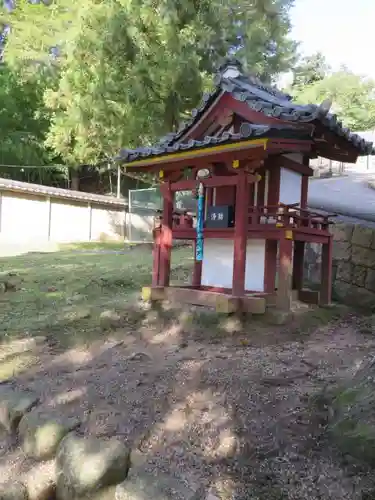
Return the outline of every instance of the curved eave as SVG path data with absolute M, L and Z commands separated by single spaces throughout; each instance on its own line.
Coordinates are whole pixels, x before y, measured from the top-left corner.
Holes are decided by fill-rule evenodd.
M 172 164 L 187 162 L 193 162 L 198 159 L 206 157 L 211 158 L 229 153 L 233 154 L 234 156 L 242 151 L 249 151 L 249 149 L 257 150 L 257 152 L 266 151 L 268 140 L 266 137 L 261 139 L 256 139 L 244 140 L 236 142 L 228 142 L 214 146 L 192 146 L 183 150 L 181 149 L 177 151 L 173 150 L 164 154 L 144 157 L 136 160 L 124 161 L 123 165 L 128 171 L 143 169 L 155 169 L 160 166 L 167 164 Z

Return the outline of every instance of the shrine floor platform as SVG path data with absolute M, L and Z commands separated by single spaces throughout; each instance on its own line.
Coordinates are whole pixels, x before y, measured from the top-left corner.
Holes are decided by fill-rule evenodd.
M 277 290 L 274 294 L 270 294 L 259 292 L 248 292 L 242 297 L 236 297 L 232 295 L 231 291 L 211 289 L 207 287 L 179 286 L 167 286 L 165 287 L 158 286 L 154 287 L 143 287 L 142 292 L 143 300 L 155 302 L 167 300 L 173 302 L 213 308 L 218 312 L 229 314 L 237 312 L 241 312 L 255 314 L 265 314 L 267 307 L 275 307 L 277 300 Z M 304 302 L 315 304 L 319 303 L 319 292 L 305 289 L 303 290 L 293 290 L 293 297 Z

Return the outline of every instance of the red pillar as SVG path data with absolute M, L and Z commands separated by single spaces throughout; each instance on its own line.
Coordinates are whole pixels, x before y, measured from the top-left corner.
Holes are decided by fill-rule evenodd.
M 163 209 L 160 242 L 160 260 L 159 283 L 160 286 L 169 286 L 172 243 L 172 226 L 173 204 L 174 194 L 171 190 L 169 181 L 161 186 L 161 190 L 163 197 Z
M 301 241 L 295 241 L 294 244 L 293 267 L 293 289 L 300 290 L 303 288 L 303 282 L 304 260 L 304 256 L 305 242 Z
M 234 251 L 233 274 L 232 294 L 237 297 L 242 297 L 245 293 L 245 280 L 246 258 L 246 248 L 247 240 L 248 220 L 249 216 L 248 212 L 249 198 L 249 191 L 247 178 L 247 174 L 245 170 L 241 170 L 238 175 L 238 182 L 236 188 L 235 228 L 234 229 Z
M 152 280 L 152 286 L 154 287 L 159 285 L 160 262 L 160 229 L 159 231 L 158 229 L 153 231 L 154 242 L 153 245 L 153 259 Z
M 308 191 L 308 187 L 309 177 L 306 175 L 302 175 L 301 186 L 301 195 L 300 206 L 305 209 L 307 206 Z
M 292 295 L 292 264 L 293 242 L 291 238 L 289 239 L 288 231 L 284 231 L 280 239 L 279 254 L 279 264 L 278 285 L 276 303 L 277 309 L 284 311 L 290 311 Z
M 332 295 L 332 251 L 333 237 L 330 235 L 328 243 L 322 244 L 322 252 L 321 275 L 321 282 L 320 301 L 320 305 L 328 305 L 331 303 Z

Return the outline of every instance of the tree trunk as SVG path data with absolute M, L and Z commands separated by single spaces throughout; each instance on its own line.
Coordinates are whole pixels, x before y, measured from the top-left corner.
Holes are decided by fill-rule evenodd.
M 71 168 L 70 171 L 71 182 L 70 185 L 70 189 L 73 190 L 79 191 L 80 178 L 79 174 L 79 170 L 75 168 Z

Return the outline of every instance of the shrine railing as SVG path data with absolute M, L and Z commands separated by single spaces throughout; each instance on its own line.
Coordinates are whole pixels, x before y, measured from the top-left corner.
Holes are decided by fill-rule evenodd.
M 328 230 L 333 221 L 331 219 L 335 214 L 323 215 L 311 210 L 300 208 L 297 203 L 292 205 L 263 206 L 249 207 L 249 227 L 268 225 L 276 227 L 307 228 L 318 230 Z M 195 228 L 196 223 L 195 216 L 185 211 L 173 211 L 172 224 L 173 229 L 190 229 Z M 160 227 L 161 223 L 161 211 L 158 211 L 154 221 L 154 228 Z
M 300 208 L 297 203 L 293 205 L 263 206 L 251 207 L 249 209 L 249 226 L 268 224 L 278 227 L 306 228 L 322 230 L 328 230 L 329 226 L 332 222 L 330 218 L 335 215 L 323 215 L 307 209 Z

